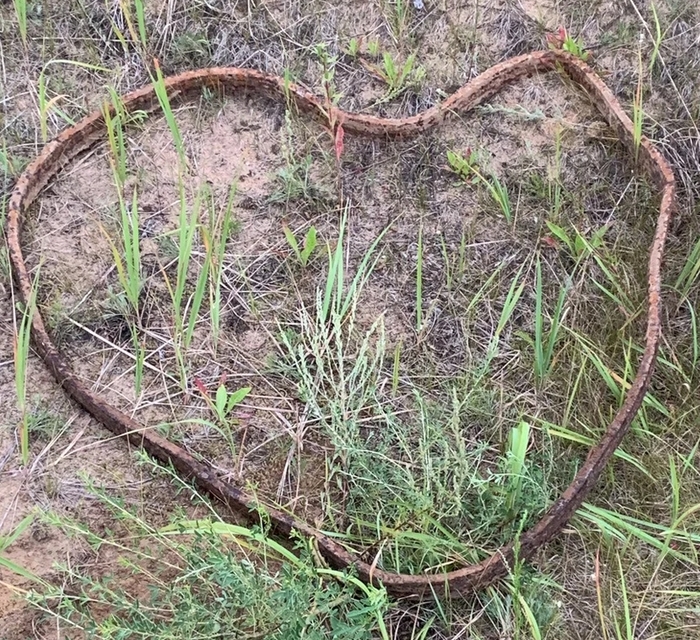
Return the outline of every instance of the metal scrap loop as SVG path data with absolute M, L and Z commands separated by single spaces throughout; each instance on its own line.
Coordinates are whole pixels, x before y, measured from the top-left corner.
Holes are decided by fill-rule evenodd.
M 440 104 L 416 116 L 404 119 L 386 119 L 334 110 L 333 122 L 341 122 L 346 133 L 370 136 L 412 135 L 436 126 L 453 111 L 466 112 L 513 81 L 540 71 L 561 70 L 582 87 L 625 145 L 655 182 L 660 194 L 659 216 L 648 262 L 648 307 L 645 346 L 634 380 L 623 403 L 601 440 L 593 447 L 570 485 L 532 528 L 522 533 L 518 541 L 518 558 L 530 558 L 536 550 L 560 532 L 588 494 L 621 441 L 643 401 L 655 363 L 660 336 L 660 271 L 664 244 L 675 201 L 675 179 L 668 163 L 647 138 L 636 139 L 633 125 L 610 90 L 587 64 L 563 51 L 540 51 L 506 60 L 483 72 Z M 506 576 L 515 559 L 513 543 L 507 544 L 479 563 L 442 574 L 411 575 L 388 572 L 372 566 L 306 522 L 268 505 L 262 508 L 258 500 L 241 489 L 219 479 L 211 467 L 196 460 L 182 448 L 135 421 L 81 383 L 48 334 L 40 312 L 33 314 L 32 337 L 36 350 L 67 394 L 115 434 L 124 436 L 158 460 L 172 465 L 184 476 L 233 509 L 253 518 L 263 508 L 277 535 L 289 536 L 293 530 L 314 539 L 326 560 L 336 568 L 352 567 L 363 581 L 384 585 L 391 595 L 419 595 L 441 592 L 453 595 L 481 589 Z M 102 112 L 95 112 L 65 131 L 46 146 L 18 180 L 11 197 L 8 218 L 8 242 L 14 275 L 21 299 L 28 304 L 32 285 L 20 243 L 22 216 L 43 188 L 67 163 L 101 139 L 105 128 Z M 165 80 L 168 93 L 192 94 L 205 86 L 226 86 L 280 97 L 291 96 L 300 109 L 327 122 L 329 115 L 320 100 L 302 88 L 288 85 L 280 78 L 249 69 L 214 68 L 182 73 Z M 126 111 L 157 108 L 158 103 L 154 88 L 148 85 L 121 98 Z

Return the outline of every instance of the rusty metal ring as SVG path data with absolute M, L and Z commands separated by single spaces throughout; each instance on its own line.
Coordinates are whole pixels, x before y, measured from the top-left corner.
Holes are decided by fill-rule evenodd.
M 485 71 L 440 104 L 411 119 L 384 119 L 332 109 L 332 122 L 341 123 L 346 133 L 370 136 L 389 135 L 411 135 L 437 125 L 452 112 L 466 112 L 514 80 L 541 71 L 557 70 L 565 73 L 586 92 L 639 164 L 651 177 L 660 193 L 659 216 L 648 262 L 648 309 L 645 347 L 635 377 L 624 402 L 598 444 L 593 447 L 570 485 L 533 527 L 519 535 L 518 558 L 526 559 L 561 530 L 588 494 L 621 441 L 643 401 L 655 363 L 660 337 L 660 271 L 664 244 L 672 211 L 675 207 L 675 180 L 669 164 L 647 138 L 636 139 L 632 123 L 611 91 L 587 64 L 563 51 L 540 51 L 507 60 Z M 410 575 L 388 572 L 369 565 L 313 526 L 273 507 L 263 506 L 252 496 L 219 478 L 211 467 L 196 460 L 185 450 L 132 419 L 82 384 L 53 342 L 38 311 L 34 315 L 31 330 L 34 347 L 65 392 L 116 435 L 122 435 L 160 461 L 169 464 L 203 490 L 250 518 L 263 508 L 276 534 L 288 537 L 293 530 L 314 540 L 321 554 L 335 568 L 352 567 L 364 582 L 384 585 L 389 593 L 398 596 L 438 593 L 459 594 L 483 588 L 507 575 L 514 561 L 514 544 L 508 543 L 482 562 L 442 574 Z M 101 139 L 104 132 L 104 117 L 98 110 L 50 141 L 19 178 L 11 196 L 8 217 L 8 245 L 16 284 L 24 304 L 29 302 L 32 285 L 20 244 L 22 216 L 44 186 L 68 162 Z M 329 115 L 322 102 L 301 87 L 285 85 L 282 79 L 249 69 L 215 68 L 187 72 L 165 79 L 169 94 L 195 93 L 205 86 L 225 86 L 280 97 L 291 96 L 299 108 L 328 123 Z M 126 111 L 157 108 L 155 90 L 150 84 L 121 98 Z

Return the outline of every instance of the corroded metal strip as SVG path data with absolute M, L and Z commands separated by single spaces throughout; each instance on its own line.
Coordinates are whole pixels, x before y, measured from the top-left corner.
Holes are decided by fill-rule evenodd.
M 416 116 L 403 119 L 386 119 L 334 110 L 334 121 L 342 123 L 346 133 L 368 136 L 410 136 L 436 126 L 452 112 L 466 112 L 517 79 L 539 72 L 561 70 L 582 87 L 630 152 L 636 154 L 641 167 L 649 173 L 661 195 L 658 222 L 649 257 L 647 326 L 645 348 L 634 380 L 621 407 L 599 443 L 591 451 L 570 485 L 534 526 L 519 537 L 519 557 L 528 558 L 562 529 L 589 493 L 624 436 L 641 405 L 653 372 L 660 336 L 660 273 L 664 244 L 675 201 L 675 181 L 670 165 L 646 137 L 635 143 L 633 124 L 611 91 L 586 63 L 562 51 L 540 51 L 510 59 L 483 72 L 440 104 Z M 145 449 L 154 458 L 174 466 L 178 472 L 233 509 L 249 517 L 262 507 L 257 499 L 237 487 L 219 479 L 213 469 L 192 457 L 188 452 L 127 416 L 80 382 L 50 338 L 40 313 L 33 315 L 32 336 L 36 350 L 67 394 L 114 433 Z M 515 559 L 512 542 L 482 562 L 450 572 L 431 575 L 407 575 L 384 571 L 368 564 L 307 523 L 277 509 L 264 506 L 276 534 L 287 536 L 294 530 L 315 540 L 321 554 L 336 568 L 353 567 L 363 581 L 384 585 L 392 595 L 418 595 L 443 592 L 453 595 L 481 589 L 506 576 Z M 47 144 L 18 180 L 10 200 L 8 220 L 8 242 L 15 281 L 25 304 L 30 298 L 31 282 L 20 244 L 22 215 L 44 187 L 66 163 L 101 139 L 105 130 L 101 112 L 94 112 Z M 252 70 L 233 68 L 213 68 L 187 72 L 165 79 L 170 94 L 189 94 L 207 85 L 244 89 L 277 98 L 290 96 L 301 110 L 327 123 L 328 116 L 321 101 L 300 86 L 285 86 L 283 79 Z M 128 94 L 122 98 L 126 111 L 157 109 L 158 101 L 151 85 Z

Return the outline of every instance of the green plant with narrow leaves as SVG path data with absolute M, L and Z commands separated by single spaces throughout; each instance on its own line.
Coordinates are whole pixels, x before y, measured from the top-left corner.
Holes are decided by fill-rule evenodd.
M 535 299 L 534 336 L 532 337 L 522 332 L 517 333 L 533 348 L 534 358 L 533 364 L 536 384 L 540 387 L 550 374 L 553 365 L 555 348 L 560 336 L 561 327 L 565 314 L 565 303 L 570 284 L 568 283 L 560 288 L 555 307 L 551 317 L 545 318 L 545 305 L 541 261 L 538 255 L 535 266 Z M 547 331 L 546 327 L 547 323 L 549 327 Z
M 12 0 L 21 39 L 26 50 L 27 46 L 27 38 L 28 34 L 27 25 L 27 0 Z
M 478 155 L 476 151 L 470 151 L 467 157 L 451 150 L 447 150 L 447 156 L 448 162 L 452 170 L 463 179 L 475 183 L 479 183 L 486 187 L 493 200 L 497 203 L 507 222 L 511 224 L 513 215 L 507 188 L 500 181 L 497 177 L 493 175 L 487 177 L 481 170 L 478 163 Z
M 103 229 L 103 233 L 108 241 L 117 271 L 118 278 L 131 308 L 137 319 L 140 312 L 139 300 L 142 286 L 138 193 L 135 187 L 129 207 L 124 200 L 122 188 L 118 187 L 121 239 L 119 247 Z
M 147 52 L 147 38 L 145 8 L 143 0 L 133 0 L 133 9 L 132 11 L 131 0 L 118 0 L 118 4 L 123 20 L 117 19 L 110 14 L 109 19 L 112 32 L 121 45 L 125 53 L 130 53 L 132 42 L 145 63 Z
M 592 437 L 553 423 L 547 421 L 540 418 L 533 418 L 535 424 L 540 426 L 548 435 L 565 441 L 579 444 L 591 448 L 596 445 L 596 440 Z M 628 453 L 623 448 L 619 448 L 615 450 L 614 456 L 630 464 L 653 481 L 654 477 L 639 458 Z M 587 426 L 580 422 L 583 427 L 592 433 L 593 431 Z
M 35 574 L 16 562 L 12 561 L 4 555 L 5 553 L 35 521 L 36 517 L 35 513 L 28 513 L 8 534 L 0 535 L 0 568 L 13 573 L 33 583 L 46 586 L 48 585 Z
M 507 511 L 512 514 L 516 504 L 518 503 L 521 494 L 523 478 L 525 471 L 527 450 L 530 443 L 530 433 L 531 427 L 525 420 L 521 420 L 518 424 L 511 429 L 508 446 L 507 457 L 507 466 L 509 477 L 509 482 L 506 503 Z
M 143 284 L 141 254 L 140 218 L 138 200 L 138 188 L 134 185 L 130 206 L 126 204 L 125 185 L 127 177 L 127 156 L 125 127 L 128 121 L 140 119 L 141 114 L 128 115 L 121 100 L 113 87 L 108 87 L 110 102 L 103 105 L 102 110 L 110 152 L 109 161 L 118 198 L 119 224 L 120 232 L 118 241 L 114 241 L 101 224 L 99 228 L 109 244 L 117 273 L 118 279 L 130 308 L 126 315 L 133 348 L 135 355 L 135 390 L 137 398 L 141 395 L 146 355 L 146 350 L 140 335 L 141 295 Z
M 185 196 L 184 184 L 180 180 L 180 200 L 177 235 L 177 245 L 176 276 L 173 284 L 167 274 L 164 279 L 172 301 L 174 320 L 174 330 L 177 346 L 187 349 L 192 338 L 196 320 L 204 297 L 210 263 L 206 256 L 198 277 L 194 294 L 187 299 L 186 294 L 190 267 L 193 255 L 197 231 L 200 227 L 199 220 L 203 202 L 208 191 L 206 186 L 202 186 L 197 190 L 193 205 L 189 209 Z M 183 367 L 182 353 L 179 358 Z
M 389 52 L 384 52 L 382 59 L 382 67 L 377 70 L 380 75 L 387 85 L 387 90 L 380 102 L 385 102 L 393 99 L 399 96 L 411 86 L 419 84 L 425 78 L 425 70 L 421 66 L 415 67 L 415 54 L 409 55 L 404 63 L 400 64 Z
M 699 238 L 690 251 L 676 280 L 674 286 L 683 298 L 687 297 L 690 291 L 698 281 L 700 274 L 700 240 Z
M 417 253 L 416 266 L 416 331 L 421 332 L 423 325 L 423 230 L 422 225 L 419 229 Z
M 287 225 L 283 225 L 283 230 L 286 240 L 293 252 L 299 263 L 302 267 L 306 267 L 317 245 L 317 231 L 312 225 L 308 230 L 304 238 L 303 245 L 300 247 L 295 235 Z
M 525 266 L 521 267 L 512 281 L 506 296 L 496 328 L 490 339 L 487 347 L 484 361 L 481 367 L 481 376 L 484 376 L 489 370 L 491 362 L 497 356 L 501 336 L 516 308 L 522 294 L 525 288 L 525 282 L 520 282 L 520 280 Z
M 211 322 L 213 345 L 216 350 L 220 338 L 221 320 L 222 281 L 226 248 L 228 240 L 236 229 L 236 221 L 233 216 L 233 204 L 237 189 L 237 182 L 233 182 L 229 190 L 226 206 L 223 211 L 215 216 L 213 204 L 209 212 L 209 227 L 202 227 L 202 237 L 205 247 L 205 254 L 210 264 L 208 271 L 210 280 L 209 293 L 209 309 Z
M 109 148 L 111 153 L 110 163 L 117 188 L 123 190 L 127 175 L 127 159 L 125 133 L 124 128 L 128 117 L 120 97 L 112 86 L 108 86 L 110 101 L 103 104 L 102 111 L 106 129 Z
M 604 237 L 610 227 L 606 225 L 596 230 L 588 239 L 574 227 L 574 233 L 569 233 L 562 227 L 550 221 L 546 221 L 546 225 L 553 236 L 564 244 L 569 252 L 572 258 L 578 263 L 592 254 L 595 250 L 600 249 L 603 245 Z
M 182 178 L 187 166 L 187 158 L 184 146 L 184 142 L 171 105 L 160 66 L 156 59 L 155 70 L 155 76 L 151 75 L 151 81 L 162 112 L 164 116 L 172 137 L 178 157 L 179 164 L 178 167 Z
M 382 0 L 382 4 L 393 39 L 400 47 L 403 43 L 410 20 L 411 12 L 409 0 Z M 417 6 L 417 0 L 413 4 Z
M 63 59 L 53 59 L 46 63 L 43 67 L 39 75 L 38 84 L 38 96 L 41 136 L 42 142 L 46 143 L 48 139 L 48 118 L 51 113 L 57 114 L 66 124 L 71 125 L 75 124 L 74 120 L 58 107 L 58 102 L 65 96 L 57 95 L 49 98 L 49 80 L 47 71 L 51 65 L 66 65 L 104 73 L 110 73 L 110 69 L 96 65 L 86 63 L 79 61 Z
M 638 160 L 639 149 L 643 134 L 644 108 L 644 79 L 642 53 L 640 48 L 638 54 L 638 79 L 633 102 L 633 140 L 635 156 L 635 160 Z
M 670 29 L 671 29 L 671 24 L 663 32 L 662 29 L 661 24 L 656 5 L 653 1 L 650 6 L 654 22 L 653 45 L 653 50 L 649 62 L 649 74 L 653 73 L 656 62 L 659 58 L 661 45 Z
M 146 27 L 145 8 L 143 0 L 133 0 L 136 17 L 136 29 L 134 26 L 134 21 L 131 10 L 130 3 L 125 0 L 120 0 L 120 5 L 130 34 L 133 41 L 140 43 L 141 51 L 145 54 L 147 46 L 147 36 Z
M 386 227 L 375 240 L 364 255 L 350 285 L 346 288 L 344 278 L 344 255 L 345 249 L 344 238 L 347 227 L 348 207 L 346 206 L 342 216 L 338 238 L 334 251 L 328 243 L 327 248 L 329 261 L 324 292 L 322 298 L 322 314 L 324 319 L 328 319 L 331 311 L 342 318 L 348 313 L 376 264 L 378 257 L 371 262 L 376 249 L 390 227 Z
M 21 418 L 19 428 L 20 452 L 22 464 L 26 465 L 29 460 L 29 431 L 30 423 L 27 402 L 27 370 L 32 324 L 36 308 L 36 301 L 40 270 L 40 267 L 35 274 L 28 302 L 21 311 L 21 316 L 18 323 L 16 312 L 13 319 L 14 323 L 14 344 L 15 388 L 17 403 Z

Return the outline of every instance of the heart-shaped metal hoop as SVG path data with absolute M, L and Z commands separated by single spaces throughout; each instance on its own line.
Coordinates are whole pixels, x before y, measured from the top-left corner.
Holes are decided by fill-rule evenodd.
M 636 139 L 633 124 L 610 90 L 587 64 L 563 51 L 540 51 L 506 60 L 485 71 L 440 104 L 416 116 L 404 119 L 386 119 L 334 110 L 330 115 L 320 100 L 299 86 L 288 85 L 280 78 L 249 69 L 213 68 L 186 72 L 164 80 L 169 94 L 185 96 L 200 91 L 202 87 L 229 87 L 281 98 L 291 96 L 300 109 L 324 121 L 342 124 L 345 133 L 369 136 L 409 136 L 436 126 L 452 112 L 466 112 L 513 81 L 537 72 L 556 70 L 563 72 L 583 89 L 659 189 L 659 216 L 648 262 L 648 308 L 645 347 L 635 377 L 624 402 L 598 444 L 593 447 L 570 485 L 532 528 L 522 533 L 518 541 L 518 558 L 528 558 L 563 528 L 596 482 L 609 459 L 619 445 L 643 401 L 655 363 L 660 335 L 660 266 L 670 218 L 675 205 L 675 180 L 669 164 L 647 138 Z M 31 329 L 34 347 L 67 394 L 115 434 L 124 436 L 160 461 L 171 465 L 200 488 L 247 517 L 258 518 L 262 508 L 277 535 L 289 536 L 293 530 L 314 539 L 323 557 L 336 568 L 352 567 L 363 581 L 384 585 L 392 595 L 459 594 L 481 589 L 506 576 L 515 560 L 512 542 L 479 563 L 442 574 L 412 575 L 387 572 L 368 564 L 307 523 L 277 509 L 261 505 L 257 499 L 238 488 L 219 479 L 213 469 L 193 458 L 188 452 L 122 413 L 80 382 L 52 340 L 37 309 Z M 13 272 L 21 299 L 28 304 L 32 286 L 20 243 L 22 216 L 44 186 L 73 158 L 103 138 L 105 127 L 102 112 L 95 112 L 65 131 L 46 146 L 18 180 L 11 197 L 8 218 L 8 242 Z M 156 109 L 158 102 L 154 88 L 149 85 L 122 97 L 126 111 Z

